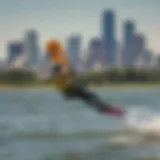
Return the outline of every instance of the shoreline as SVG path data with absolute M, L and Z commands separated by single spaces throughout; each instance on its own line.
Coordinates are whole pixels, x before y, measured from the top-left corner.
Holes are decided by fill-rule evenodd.
M 160 84 L 155 84 L 149 83 L 151 84 L 146 83 L 140 84 L 142 83 L 128 83 L 124 84 L 107 84 L 99 86 L 93 85 L 88 85 L 87 88 L 96 89 L 109 89 L 107 88 L 112 89 L 134 89 L 143 88 L 141 89 L 145 88 L 147 89 L 148 88 L 160 88 Z M 0 89 L 4 89 L 2 90 L 9 89 L 57 89 L 54 86 L 49 84 L 50 85 L 43 85 L 39 84 L 33 85 L 17 85 L 1 84 L 0 87 Z
M 141 88 L 160 88 L 160 84 L 153 84 L 149 83 L 151 84 L 146 83 L 140 84 L 142 83 L 128 83 L 124 84 L 108 84 L 100 86 L 89 86 L 92 88 L 103 88 L 101 89 L 105 88 L 103 89 L 107 88 L 105 89 L 109 88 L 113 89 L 111 88 L 121 88 L 119 89 L 123 88 L 121 89 L 126 88 L 126 89 L 129 88 L 127 89 Z

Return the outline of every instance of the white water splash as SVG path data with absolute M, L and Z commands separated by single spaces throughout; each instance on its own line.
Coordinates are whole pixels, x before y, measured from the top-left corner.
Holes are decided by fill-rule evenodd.
M 128 111 L 128 112 L 125 118 L 126 120 L 126 125 L 131 128 L 135 129 L 139 131 L 145 132 L 156 133 L 160 134 L 160 112 L 158 113 L 159 112 L 154 112 L 150 109 L 148 109 L 153 107 L 149 106 L 150 107 L 142 106 L 132 106 Z

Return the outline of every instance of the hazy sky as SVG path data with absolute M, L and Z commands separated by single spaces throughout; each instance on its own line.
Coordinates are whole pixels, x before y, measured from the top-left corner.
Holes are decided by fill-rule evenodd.
M 43 44 L 47 39 L 54 38 L 58 38 L 64 42 L 69 35 L 73 33 L 80 33 L 83 37 L 85 43 L 92 37 L 101 35 L 101 24 L 100 26 L 102 11 L 106 9 L 110 8 L 116 11 L 117 31 L 117 36 L 118 40 L 122 40 L 122 25 L 124 21 L 129 18 L 130 19 L 136 20 L 137 28 L 138 32 L 144 33 L 147 38 L 148 46 L 156 52 L 160 52 L 160 0 L 0 0 L 0 23 L 1 21 L 0 30 L 0 57 L 5 57 L 6 51 L 6 45 L 8 40 L 18 40 L 23 38 L 26 30 L 32 28 L 36 29 L 40 35 L 40 43 Z

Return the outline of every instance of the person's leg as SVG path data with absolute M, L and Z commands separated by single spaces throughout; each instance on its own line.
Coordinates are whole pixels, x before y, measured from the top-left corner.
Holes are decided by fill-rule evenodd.
M 84 102 L 93 107 L 94 107 L 99 110 L 100 109 L 104 106 L 105 106 L 105 103 L 95 94 L 85 89 L 81 88 L 77 91 L 77 93 L 78 97 L 82 99 Z
M 78 87 L 76 87 L 73 89 L 75 97 L 82 99 L 82 100 L 90 106 L 95 108 L 98 111 L 103 113 L 107 113 L 117 115 L 122 115 L 123 113 L 121 109 L 116 107 L 114 107 L 111 105 L 102 101 L 97 95 L 88 90 L 84 88 Z
M 100 100 L 98 96 L 91 92 L 92 91 L 87 90 L 84 88 L 78 86 L 74 86 L 73 90 L 75 97 L 80 99 L 82 100 L 90 106 L 95 108 L 99 110 L 101 110 L 105 105 L 106 107 L 106 104 Z
M 76 85 L 72 85 L 74 86 L 70 86 L 67 90 L 66 89 L 64 93 L 67 99 L 76 98 L 83 100 L 84 102 L 90 106 L 95 108 L 96 110 L 100 112 L 105 113 L 116 115 L 121 115 L 123 114 L 121 109 L 114 107 L 109 104 L 103 102 L 97 95 L 90 91 L 86 89 Z
M 62 93 L 63 93 L 64 98 L 69 100 L 76 97 L 75 96 L 75 95 L 71 87 L 68 87 L 65 91 L 64 89 Z

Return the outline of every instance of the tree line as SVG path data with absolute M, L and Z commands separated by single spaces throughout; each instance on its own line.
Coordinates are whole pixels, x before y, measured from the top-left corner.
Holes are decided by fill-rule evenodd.
M 82 73 L 80 74 L 75 77 L 80 84 L 95 84 L 99 85 L 107 83 L 153 83 L 159 83 L 160 81 L 160 71 L 155 69 L 139 69 L 131 68 L 129 69 L 113 69 L 107 70 L 103 72 L 94 72 L 96 73 L 91 72 L 86 74 L 85 72 L 84 74 Z M 48 84 L 53 82 L 50 80 L 39 80 L 34 72 L 27 70 L 15 69 L 11 69 L 13 70 L 5 71 L 0 71 L 0 83 L 3 84 L 32 84 L 41 83 Z
M 160 70 L 156 69 L 140 69 L 130 68 L 128 69 L 113 69 L 107 70 L 103 72 L 96 73 L 92 73 L 81 76 L 79 76 L 80 81 L 81 81 L 86 84 L 90 83 L 93 84 L 102 85 L 100 84 L 110 83 L 114 84 L 119 83 L 159 83 L 160 81 Z
M 28 70 L 14 69 L 10 69 L 12 70 L 4 71 L 0 71 L 0 84 L 27 84 L 34 83 L 36 79 L 36 77 L 35 73 L 32 72 Z

